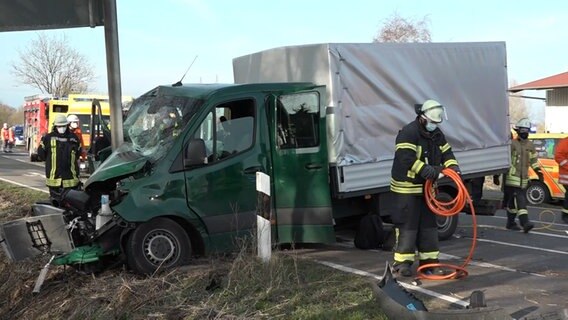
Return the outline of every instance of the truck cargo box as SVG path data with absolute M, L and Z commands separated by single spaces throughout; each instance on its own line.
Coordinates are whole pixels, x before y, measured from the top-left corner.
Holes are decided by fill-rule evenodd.
M 478 43 L 411 43 L 407 44 L 385 43 L 328 43 L 276 48 L 232 59 L 235 83 L 281 82 L 310 82 L 326 86 L 327 94 L 324 101 L 326 105 L 329 159 L 331 173 L 338 182 L 338 192 L 350 192 L 386 188 L 389 184 L 396 135 L 403 126 L 415 118 L 414 105 L 432 99 L 439 101 L 446 107 L 448 119 L 442 123 L 441 127 L 453 149 L 464 175 L 470 177 L 501 172 L 508 168 L 510 137 L 507 88 L 506 50 L 504 42 L 482 42 Z

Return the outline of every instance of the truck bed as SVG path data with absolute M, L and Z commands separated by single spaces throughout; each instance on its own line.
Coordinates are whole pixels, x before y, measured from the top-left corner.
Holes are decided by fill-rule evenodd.
M 464 174 L 472 177 L 506 170 L 509 166 L 510 128 L 508 110 L 506 51 L 504 42 L 478 42 L 474 43 L 414 43 L 406 44 L 384 43 L 334 43 L 294 46 L 271 49 L 233 59 L 234 77 L 236 83 L 309 81 L 319 85 L 325 85 L 327 91 L 323 103 L 326 108 L 327 126 L 328 156 L 331 172 L 337 182 L 337 192 L 352 192 L 386 187 L 390 182 L 390 170 L 394 156 L 395 138 L 400 129 L 415 118 L 414 105 L 432 99 L 439 101 L 446 107 L 448 119 L 440 125 L 456 155 Z

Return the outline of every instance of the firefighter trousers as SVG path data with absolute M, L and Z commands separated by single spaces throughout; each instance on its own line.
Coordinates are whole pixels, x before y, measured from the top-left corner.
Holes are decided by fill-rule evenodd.
M 423 195 L 416 195 L 396 194 L 396 209 L 393 213 L 392 221 L 395 227 L 396 243 L 395 242 L 394 266 L 405 263 L 411 264 L 414 262 L 417 250 L 420 265 L 438 262 L 439 249 L 436 216 L 427 206 Z
M 508 213 L 515 214 L 519 216 L 528 214 L 527 207 L 526 189 L 518 187 L 509 186 L 505 186 L 504 191 L 504 197 L 503 202 Z

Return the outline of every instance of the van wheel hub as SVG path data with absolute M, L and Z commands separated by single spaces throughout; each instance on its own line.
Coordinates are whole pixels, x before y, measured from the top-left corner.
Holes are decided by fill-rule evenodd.
M 163 230 L 158 230 L 153 232 L 147 236 L 144 242 L 144 249 L 145 255 L 149 261 L 155 264 L 166 264 L 171 261 L 175 260 L 175 256 L 177 253 L 177 247 L 175 243 L 176 239 L 172 235 L 167 232 Z
M 543 191 L 539 188 L 531 188 L 529 192 L 531 200 L 532 200 L 535 202 L 542 202 L 542 200 L 544 197 Z

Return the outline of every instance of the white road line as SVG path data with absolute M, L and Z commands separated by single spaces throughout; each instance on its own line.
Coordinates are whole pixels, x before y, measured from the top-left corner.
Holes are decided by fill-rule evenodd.
M 538 277 L 542 277 L 546 278 L 547 276 L 542 274 L 534 273 L 520 270 L 498 265 L 484 262 L 470 261 L 468 265 L 472 265 L 485 268 L 493 269 L 510 272 L 521 273 L 530 275 Z M 443 260 L 459 260 L 463 261 L 465 258 L 443 253 L 439 253 L 439 258 Z M 337 243 L 336 245 L 348 248 L 354 248 L 354 246 L 346 243 Z M 383 252 L 379 250 L 374 250 L 372 249 L 367 251 L 378 252 Z M 349 242 L 349 239 L 343 238 L 341 239 Z
M 31 172 L 23 174 L 23 176 L 42 176 L 43 178 L 44 174 L 35 172 Z
M 557 234 L 546 233 L 535 231 L 530 231 L 530 234 L 534 234 L 537 235 L 550 237 L 563 238 L 568 239 L 568 236 Z M 478 225 L 478 227 L 481 227 L 490 229 L 503 230 L 507 230 L 503 227 L 499 227 L 490 225 Z M 554 225 L 566 227 L 566 225 L 564 224 L 560 224 L 552 223 L 540 222 L 543 224 L 550 225 Z M 554 230 L 558 232 L 568 231 L 568 230 Z M 534 228 L 537 229 L 539 228 Z
M 549 249 L 542 248 L 522 245 L 510 243 L 500 241 L 484 239 L 479 239 L 478 237 L 477 241 L 504 245 L 507 246 L 517 247 L 522 248 L 535 250 L 539 251 L 543 251 L 551 253 L 555 253 L 564 255 L 568 255 L 568 252 L 564 251 Z
M 472 265 L 485 268 L 495 269 L 503 271 L 511 272 L 520 273 L 531 275 L 533 276 L 546 278 L 546 275 L 519 270 L 494 264 L 484 262 L 470 261 L 468 265 Z M 457 256 L 447 254 L 443 253 L 439 253 L 439 258 L 443 260 L 464 260 L 464 258 Z
M 23 184 L 7 179 L 3 178 L 0 177 L 0 180 L 6 182 L 17 185 L 23 187 L 28 188 L 33 190 L 42 192 L 50 194 L 49 193 L 49 191 L 33 187 Z
M 43 164 L 35 163 L 25 160 L 19 159 L 12 157 L 5 156 L 1 156 L 1 157 L 12 160 L 17 161 L 28 164 L 40 167 L 44 167 L 44 165 Z
M 445 295 L 417 286 L 403 282 L 397 282 L 402 286 L 407 289 L 422 293 L 451 303 L 456 304 L 465 308 L 470 304 L 459 299 L 449 296 Z M 316 260 L 316 262 L 341 271 L 363 276 L 371 277 L 380 281 L 383 277 L 365 271 L 341 265 L 326 261 Z

